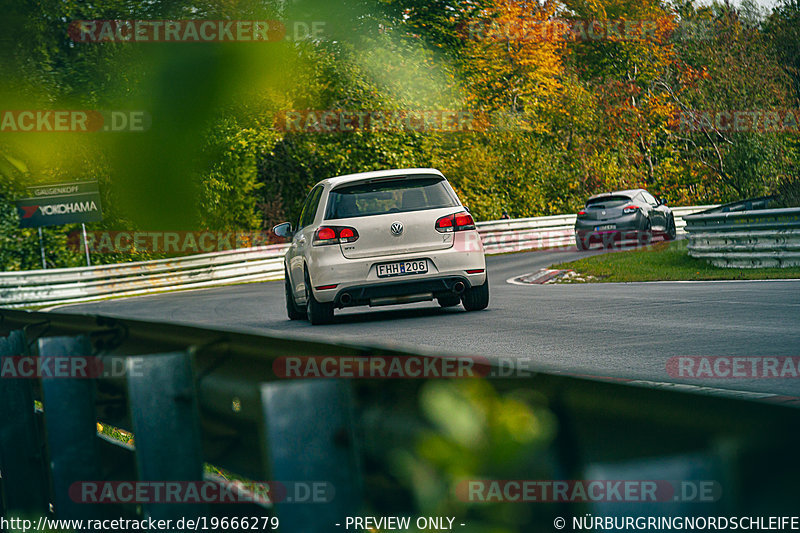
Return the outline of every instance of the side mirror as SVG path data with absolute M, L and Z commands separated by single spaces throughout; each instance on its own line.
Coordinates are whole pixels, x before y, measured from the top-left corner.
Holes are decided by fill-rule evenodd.
M 290 222 L 286 222 L 277 225 L 272 228 L 273 233 L 279 237 L 290 238 L 293 236 L 292 226 Z
M 662 197 L 658 197 L 659 204 L 662 205 L 667 205 L 668 202 L 666 198 Z

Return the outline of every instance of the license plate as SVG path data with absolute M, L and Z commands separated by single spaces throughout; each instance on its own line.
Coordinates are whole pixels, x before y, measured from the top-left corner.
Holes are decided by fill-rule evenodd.
M 614 224 L 609 224 L 605 225 L 599 226 L 595 228 L 596 231 L 611 230 L 616 228 L 616 225 Z
M 428 269 L 427 260 L 414 260 L 412 261 L 405 261 L 389 263 L 377 265 L 377 273 L 378 277 L 389 277 L 416 274 L 427 273 Z

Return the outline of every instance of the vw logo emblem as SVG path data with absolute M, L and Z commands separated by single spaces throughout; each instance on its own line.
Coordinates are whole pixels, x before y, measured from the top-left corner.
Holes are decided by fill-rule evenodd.
M 606 215 L 606 211 L 602 211 L 601 214 L 602 215 Z
M 403 226 L 401 222 L 397 221 L 392 223 L 390 229 L 392 234 L 396 236 L 402 235 L 403 231 Z

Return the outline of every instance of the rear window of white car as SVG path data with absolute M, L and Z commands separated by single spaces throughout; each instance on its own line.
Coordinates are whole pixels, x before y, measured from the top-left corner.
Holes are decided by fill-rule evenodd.
M 347 218 L 439 208 L 459 206 L 457 200 L 445 185 L 445 181 L 440 176 L 423 176 L 412 178 L 379 178 L 368 182 L 338 187 L 330 192 L 325 218 L 329 220 Z

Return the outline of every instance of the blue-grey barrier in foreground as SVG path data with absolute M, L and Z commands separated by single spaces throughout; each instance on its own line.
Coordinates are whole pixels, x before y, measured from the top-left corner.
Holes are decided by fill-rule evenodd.
M 347 516 L 450 516 L 467 531 L 547 531 L 558 518 L 603 514 L 670 516 L 788 515 L 796 511 L 797 475 L 800 470 L 800 411 L 797 398 L 738 393 L 723 389 L 667 387 L 551 374 L 526 363 L 524 372 L 510 372 L 495 359 L 479 377 L 443 379 L 287 379 L 280 362 L 286 358 L 393 358 L 432 361 L 436 356 L 365 345 L 347 345 L 97 316 L 0 310 L 0 449 L 0 517 L 135 518 L 229 520 L 214 530 L 236 531 L 230 520 L 262 518 L 259 530 L 311 533 L 343 530 Z M 656 501 L 572 498 L 553 501 L 477 501 L 463 486 L 493 480 L 650 480 L 676 488 L 675 497 Z M 82 500 L 76 485 L 121 482 L 206 482 L 241 488 L 253 498 L 219 504 L 182 500 L 171 504 L 162 501 L 98 503 Z M 91 357 L 104 361 L 103 371 L 87 379 L 48 376 L 20 379 L 8 374 L 23 361 L 48 362 L 82 360 Z M 96 423 L 133 433 L 133 442 L 127 444 L 97 432 Z M 713 488 L 703 499 L 680 491 L 701 485 Z M 255 498 L 266 485 L 269 498 Z

